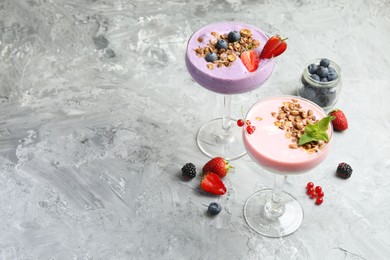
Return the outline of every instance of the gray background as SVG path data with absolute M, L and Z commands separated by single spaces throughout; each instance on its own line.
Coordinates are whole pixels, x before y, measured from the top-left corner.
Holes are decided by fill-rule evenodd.
M 246 1 L 242 0 L 196 1 L 162 1 L 0 0 L 0 259 L 387 259 L 390 254 L 390 104 L 389 78 L 390 68 L 390 1 Z M 232 97 L 232 114 L 237 117 L 259 99 L 275 94 L 294 94 L 304 66 L 309 60 L 320 57 L 330 58 L 341 65 L 343 89 L 337 106 L 346 112 L 350 127 L 347 131 L 335 135 L 334 146 L 326 161 L 310 173 L 288 178 L 285 190 L 296 196 L 303 205 L 305 216 L 302 226 L 296 233 L 283 239 L 270 239 L 257 235 L 247 225 L 243 217 L 243 207 L 247 198 L 258 189 L 272 186 L 273 175 L 264 171 L 247 156 L 232 162 L 236 171 L 224 179 L 229 193 L 220 197 L 206 195 L 199 190 L 200 176 L 187 183 L 180 178 L 180 169 L 187 162 L 194 162 L 199 170 L 208 159 L 198 149 L 195 142 L 196 130 L 208 120 L 220 116 L 222 107 L 222 96 L 203 89 L 192 80 L 186 70 L 184 56 L 187 40 L 196 29 L 209 23 L 224 20 L 235 20 L 255 25 L 269 34 L 280 33 L 288 38 L 288 50 L 277 59 L 274 72 L 267 84 L 252 92 Z M 323 186 L 326 201 L 318 207 L 304 194 L 307 181 Z M 355 171 L 349 180 L 335 178 L 337 163 L 347 161 Z M 206 205 L 216 200 L 225 208 L 215 219 L 206 215 Z

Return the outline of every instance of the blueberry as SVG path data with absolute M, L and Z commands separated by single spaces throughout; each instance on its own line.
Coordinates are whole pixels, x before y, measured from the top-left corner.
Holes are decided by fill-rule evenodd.
M 318 65 L 316 64 L 311 64 L 308 66 L 308 70 L 310 74 L 312 74 L 316 73 L 316 71 L 318 67 Z
M 217 60 L 217 56 L 214 52 L 210 52 L 206 54 L 205 58 L 207 62 L 212 62 L 216 60 Z
M 328 82 L 328 81 L 327 77 L 324 77 L 320 79 L 320 82 Z
M 216 47 L 218 50 L 223 49 L 227 49 L 228 45 L 226 41 L 222 39 L 221 39 L 217 41 Z
M 321 66 L 319 66 L 316 72 L 317 75 L 321 78 L 326 77 L 328 74 L 329 73 L 328 68 Z
M 312 101 L 316 103 L 318 102 L 317 97 L 317 88 L 313 87 L 309 85 L 305 85 L 301 90 L 300 88 L 299 95 L 302 97 Z
M 333 72 L 337 73 L 335 69 L 333 67 L 329 66 L 328 69 L 329 73 Z
M 327 80 L 330 81 L 336 80 L 338 77 L 337 73 L 335 72 L 329 72 L 329 74 L 327 76 Z
M 324 58 L 325 59 L 321 59 L 320 64 L 320 66 L 327 67 L 325 68 L 329 67 L 330 63 L 330 61 L 328 59 Z
M 320 77 L 316 74 L 313 74 L 309 76 L 316 81 L 320 81 Z
M 232 43 L 235 42 L 239 41 L 241 37 L 239 32 L 235 31 L 231 31 L 230 33 L 229 31 L 228 37 L 228 41 Z
M 214 216 L 215 215 L 219 214 L 221 212 L 222 208 L 220 204 L 215 202 L 212 202 L 208 207 L 208 212 L 209 214 Z

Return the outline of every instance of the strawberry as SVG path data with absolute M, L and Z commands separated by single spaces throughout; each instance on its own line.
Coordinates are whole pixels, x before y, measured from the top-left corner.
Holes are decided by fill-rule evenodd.
M 334 117 L 332 120 L 332 122 L 334 130 L 339 131 L 343 131 L 347 129 L 348 127 L 348 123 L 347 119 L 345 115 L 342 111 L 338 109 L 334 109 L 328 114 Z
M 207 192 L 210 193 L 217 195 L 222 195 L 226 193 L 226 188 L 224 184 L 218 175 L 214 173 L 210 172 L 208 174 L 204 176 L 202 180 L 200 185 L 201 189 L 202 189 Z
M 234 167 L 230 166 L 228 161 L 224 160 L 224 158 L 220 157 L 216 157 L 214 158 L 213 158 L 205 164 L 202 170 L 203 174 L 207 174 L 208 172 L 212 172 L 216 174 L 221 178 L 224 178 L 230 169 Z
M 286 42 L 287 38 L 282 39 L 281 36 L 277 35 L 275 35 L 268 39 L 260 55 L 260 59 L 269 59 L 273 57 L 276 57 L 283 53 L 286 50 L 287 46 Z
M 243 63 L 249 72 L 253 72 L 258 68 L 260 60 L 259 57 L 258 53 L 254 50 L 245 50 L 240 56 L 240 58 Z

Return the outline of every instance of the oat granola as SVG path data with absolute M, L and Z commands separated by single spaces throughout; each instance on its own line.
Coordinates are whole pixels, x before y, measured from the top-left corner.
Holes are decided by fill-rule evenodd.
M 272 112 L 271 115 L 277 119 L 273 124 L 280 129 L 285 131 L 285 137 L 293 142 L 289 146 L 290 149 L 297 149 L 301 147 L 309 153 L 319 152 L 324 146 L 325 142 L 321 140 L 319 141 L 312 141 L 301 146 L 299 144 L 299 139 L 304 133 L 305 127 L 310 124 L 314 124 L 318 122 L 312 110 L 305 111 L 296 99 L 292 99 L 292 102 L 283 102 L 283 105 L 279 108 L 278 112 Z
M 206 54 L 210 52 L 214 52 L 217 56 L 216 60 L 207 64 L 207 66 L 211 71 L 215 67 L 230 67 L 241 55 L 244 51 L 254 49 L 260 47 L 260 42 L 257 40 L 252 38 L 252 33 L 250 29 L 244 28 L 240 30 L 240 40 L 236 42 L 228 42 L 228 34 L 220 34 L 216 32 L 210 32 L 214 37 L 208 43 L 205 47 L 199 47 L 194 50 L 197 56 L 201 58 L 205 58 Z M 222 39 L 226 41 L 228 45 L 226 49 L 217 49 L 216 46 L 217 42 Z M 197 42 L 203 42 L 203 38 L 199 37 Z M 216 66 L 209 66 L 214 64 Z

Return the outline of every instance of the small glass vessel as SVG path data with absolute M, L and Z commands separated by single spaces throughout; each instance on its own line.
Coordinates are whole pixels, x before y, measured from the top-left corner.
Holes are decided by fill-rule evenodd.
M 311 75 L 308 68 L 312 64 L 320 65 L 321 59 L 316 59 L 311 61 L 306 65 L 302 74 L 300 78 L 300 83 L 297 92 L 298 96 L 305 98 L 317 104 L 326 111 L 330 111 L 334 106 L 337 103 L 342 86 L 341 77 L 341 70 L 339 66 L 334 62 L 330 60 L 329 68 L 333 68 L 337 75 L 337 78 L 331 81 L 322 82 L 314 79 Z

